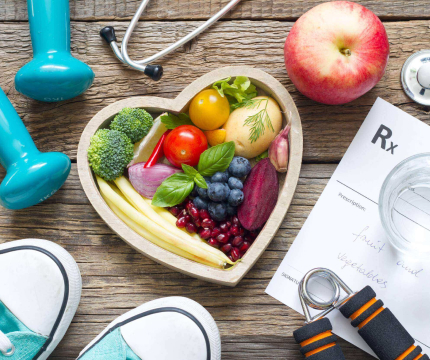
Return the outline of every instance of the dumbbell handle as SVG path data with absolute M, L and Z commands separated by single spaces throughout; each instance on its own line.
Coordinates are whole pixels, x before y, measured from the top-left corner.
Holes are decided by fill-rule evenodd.
M 429 360 L 428 356 L 421 353 L 422 349 L 415 345 L 415 341 L 390 310 L 383 307 L 383 302 L 376 299 L 376 294 L 371 287 L 367 286 L 346 302 L 340 309 L 341 313 L 347 318 L 352 320 L 351 324 L 359 329 L 358 332 L 370 347 L 381 360 Z
M 6 169 L 19 160 L 34 154 L 39 153 L 31 137 L 18 114 L 1 88 L 0 90 L 0 164 Z
M 337 345 L 337 337 L 332 332 L 332 326 L 328 318 L 324 318 L 308 324 L 299 329 L 294 332 L 294 337 L 296 341 L 301 347 L 300 352 L 309 360 L 346 360 L 339 345 Z

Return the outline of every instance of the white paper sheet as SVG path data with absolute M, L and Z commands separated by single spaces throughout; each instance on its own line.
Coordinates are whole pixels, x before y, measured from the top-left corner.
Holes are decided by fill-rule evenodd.
M 354 290 L 360 290 L 367 285 L 372 286 L 379 298 L 383 300 L 386 307 L 390 308 L 426 353 L 430 352 L 430 260 L 411 260 L 392 248 L 388 241 L 379 219 L 378 204 L 379 192 L 388 173 L 401 161 L 413 155 L 430 151 L 430 127 L 383 100 L 378 98 L 307 220 L 268 286 L 266 292 L 286 305 L 303 314 L 298 295 L 298 283 L 309 270 L 318 267 L 329 268 L 335 272 Z M 336 311 L 329 315 L 333 325 L 335 333 L 353 344 L 375 356 L 351 325 L 337 310 Z M 373 141 L 379 130 L 383 136 L 390 131 L 380 126 L 382 125 L 391 130 L 393 135 L 384 143 L 380 137 Z

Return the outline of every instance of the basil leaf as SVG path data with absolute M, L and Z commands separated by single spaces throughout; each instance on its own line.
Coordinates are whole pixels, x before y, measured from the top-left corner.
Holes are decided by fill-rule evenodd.
M 205 189 L 209 188 L 203 176 L 198 173 L 197 173 L 194 178 L 194 182 L 196 183 L 198 187 Z
M 205 151 L 201 154 L 200 159 L 198 165 L 198 169 L 199 173 L 203 176 L 212 176 L 217 172 L 221 172 L 226 171 L 228 167 L 234 156 L 235 149 L 235 145 L 233 141 L 232 141 L 217 145 Z
M 190 166 L 185 164 L 182 164 L 182 169 L 184 172 L 186 174 L 194 177 L 194 175 L 195 177 L 197 173 L 198 174 L 197 170 Z
M 191 120 L 187 114 L 183 113 L 182 113 L 177 116 L 173 114 L 169 113 L 165 114 L 160 117 L 160 121 L 165 125 L 167 129 L 173 129 L 179 126 L 184 125 L 193 125 L 192 121 Z
M 152 200 L 152 205 L 162 207 L 169 207 L 174 206 L 183 202 L 187 196 L 191 193 L 194 187 L 194 177 L 183 173 L 177 173 L 172 175 L 162 182 L 162 184 L 158 187 L 156 192 Z

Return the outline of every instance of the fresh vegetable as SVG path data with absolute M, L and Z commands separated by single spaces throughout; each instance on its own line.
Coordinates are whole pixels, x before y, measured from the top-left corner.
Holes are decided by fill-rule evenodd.
M 234 156 L 235 148 L 234 142 L 228 142 L 212 147 L 201 154 L 200 159 L 198 165 L 198 169 L 199 173 L 203 176 L 212 176 L 217 172 L 221 172 L 226 171 L 228 167 Z
M 252 168 L 250 163 L 249 160 L 243 157 L 234 157 L 229 166 L 228 171 L 231 176 L 238 178 L 242 178 L 246 176 L 250 173 Z
M 99 177 L 96 178 L 102 195 L 109 204 L 113 205 L 124 214 L 124 216 L 133 222 L 138 225 L 155 236 L 179 250 L 186 251 L 198 261 L 207 264 L 211 264 L 211 266 L 223 268 L 227 263 L 232 264 L 234 263 L 221 252 L 214 252 L 208 248 L 206 244 L 193 238 L 180 230 L 156 212 L 150 204 L 136 192 L 126 178 L 122 177 L 116 179 L 115 183 L 123 195 L 119 195 L 109 184 Z
M 181 125 L 170 132 L 165 139 L 163 149 L 164 149 L 164 153 L 168 161 L 173 165 L 180 168 L 182 164 L 193 166 L 198 164 L 200 156 L 208 147 L 207 139 L 202 131 L 196 127 L 191 125 Z
M 143 109 L 137 108 L 123 108 L 115 117 L 113 121 L 111 122 L 110 127 L 113 130 L 121 131 L 127 135 L 133 143 L 137 142 L 147 135 L 151 128 L 153 124 L 153 118 L 148 112 Z
M 263 226 L 270 216 L 277 203 L 279 188 L 279 184 L 276 170 L 268 158 L 266 158 L 257 163 L 251 171 L 245 182 L 243 191 L 244 195 L 244 200 L 238 209 L 238 217 L 243 227 L 249 230 L 256 230 Z
M 164 143 L 167 136 L 171 131 L 172 130 L 167 130 L 160 138 L 156 145 L 155 145 L 154 149 L 152 153 L 146 162 L 145 161 L 144 167 L 147 168 L 154 166 L 158 161 L 164 154 Z
M 269 156 L 268 151 L 269 150 L 266 150 L 255 158 L 255 161 L 258 162 L 263 159 L 268 157 Z
M 289 123 L 276 137 L 273 141 L 269 148 L 268 154 L 271 162 L 277 171 L 283 173 L 287 172 L 288 168 L 289 154 L 289 147 L 288 136 L 291 126 Z
M 110 181 L 115 179 L 123 174 L 124 170 L 133 157 L 133 144 L 126 134 L 117 130 L 99 129 L 91 138 L 90 145 L 87 152 L 89 164 L 93 170 L 95 174 L 99 176 L 105 180 Z
M 256 87 L 252 84 L 248 77 L 243 76 L 239 76 L 235 78 L 235 79 L 231 85 L 231 77 L 215 82 L 212 87 L 222 96 L 226 96 L 233 108 L 239 103 L 240 104 L 245 100 L 253 98 L 257 95 Z
M 227 121 L 230 114 L 230 106 L 226 97 L 221 95 L 217 90 L 211 89 L 206 89 L 197 94 L 190 103 L 189 112 L 190 117 L 195 126 L 204 130 L 214 130 L 220 127 Z
M 223 129 L 215 129 L 217 130 L 205 131 L 204 132 L 205 136 L 207 137 L 208 142 L 210 146 L 215 146 L 220 144 L 224 142 L 226 137 L 226 131 Z
M 228 120 L 223 127 L 226 131 L 226 141 L 234 141 L 236 145 L 236 155 L 248 158 L 253 158 L 267 150 L 270 144 L 281 129 L 282 125 L 282 114 L 278 104 L 271 97 L 261 96 L 243 102 L 240 107 L 232 112 Z
M 210 184 L 209 180 L 204 178 L 204 176 L 211 176 L 220 171 L 225 171 L 228 167 L 234 155 L 234 142 L 217 145 L 203 152 L 198 163 L 198 171 L 195 169 L 185 164 L 182 165 L 184 172 L 183 174 L 175 174 L 166 179 L 158 188 L 151 203 L 155 206 L 166 207 L 171 207 L 183 202 L 188 195 L 193 191 L 195 182 L 198 185 L 197 192 L 203 199 L 207 198 L 207 188 Z
M 174 129 L 182 125 L 193 125 L 193 123 L 190 118 L 186 113 L 181 113 L 177 115 L 177 116 L 171 113 L 167 113 L 160 116 L 160 118 L 161 122 L 165 125 L 167 129 Z
M 163 164 L 156 164 L 149 168 L 145 168 L 145 163 L 139 163 L 135 164 L 128 168 L 129 179 L 135 190 L 141 195 L 147 198 L 152 199 L 157 189 L 161 184 L 165 180 L 170 176 L 181 171 L 175 167 Z

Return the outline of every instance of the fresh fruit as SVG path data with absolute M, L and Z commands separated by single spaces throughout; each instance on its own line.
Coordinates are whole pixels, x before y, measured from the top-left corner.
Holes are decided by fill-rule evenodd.
M 225 200 L 228 198 L 229 194 L 229 190 L 226 184 L 225 184 L 217 182 L 215 183 L 211 183 L 208 188 L 208 195 L 209 199 L 216 202 L 220 202 Z
M 168 161 L 173 165 L 179 168 L 184 164 L 191 166 L 195 166 L 199 163 L 200 156 L 208 147 L 206 138 L 201 130 L 194 126 L 190 125 L 182 125 L 172 130 L 167 136 L 164 143 L 164 153 Z
M 204 131 L 205 136 L 206 135 L 208 142 L 211 145 L 209 146 L 214 146 L 220 144 L 224 142 L 226 137 L 226 130 L 224 129 L 218 129 L 214 130 Z
M 241 178 L 247 176 L 251 171 L 251 167 L 250 161 L 243 157 L 234 157 L 229 166 L 228 171 L 230 175 L 237 178 Z
M 242 190 L 236 189 L 232 189 L 234 190 L 231 190 L 228 200 L 229 205 L 237 207 L 238 206 L 243 202 L 244 198 L 244 194 Z
M 251 171 L 245 182 L 243 191 L 244 195 L 244 200 L 238 209 L 238 218 L 243 227 L 249 230 L 256 230 L 263 226 L 266 221 L 267 221 L 276 205 L 278 199 L 279 185 L 277 173 L 273 165 L 271 164 L 270 159 L 266 158 L 257 163 Z
M 226 171 L 224 172 L 216 172 L 211 178 L 211 182 L 216 182 L 225 183 L 228 181 L 229 177 L 229 173 Z
M 231 190 L 236 189 L 242 190 L 243 188 L 243 183 L 238 178 L 234 177 L 230 177 L 228 180 L 228 184 Z
M 209 202 L 208 209 L 209 213 L 212 218 L 213 219 L 217 221 L 221 221 L 225 219 L 227 215 L 227 212 L 226 205 L 222 203 L 211 202 L 210 204 Z
M 278 104 L 274 99 L 266 96 L 260 96 L 243 102 L 240 107 L 233 111 L 230 115 L 228 120 L 223 127 L 226 131 L 226 142 L 234 141 L 235 145 L 235 155 L 247 158 L 253 158 L 267 150 L 270 144 L 281 129 L 282 125 L 282 114 Z
M 208 201 L 204 199 L 199 197 L 195 197 L 193 200 L 194 203 L 197 208 L 197 209 L 201 210 L 202 209 L 207 209 L 208 207 Z
M 205 130 L 213 130 L 217 129 L 221 126 L 228 120 L 230 113 L 230 106 L 226 97 L 222 97 L 219 92 L 213 89 L 208 89 L 202 91 L 193 98 L 190 104 L 189 110 L 189 114 L 192 121 L 198 128 Z
M 290 78 L 300 92 L 306 96 L 316 101 L 327 104 L 343 104 L 351 101 L 361 96 L 373 88 L 383 75 L 386 67 L 389 55 L 389 44 L 386 32 L 383 24 L 375 14 L 361 5 L 347 1 L 337 1 L 320 4 L 306 13 L 295 23 L 288 36 L 284 47 L 286 68 Z M 227 142 L 229 137 L 227 132 Z

